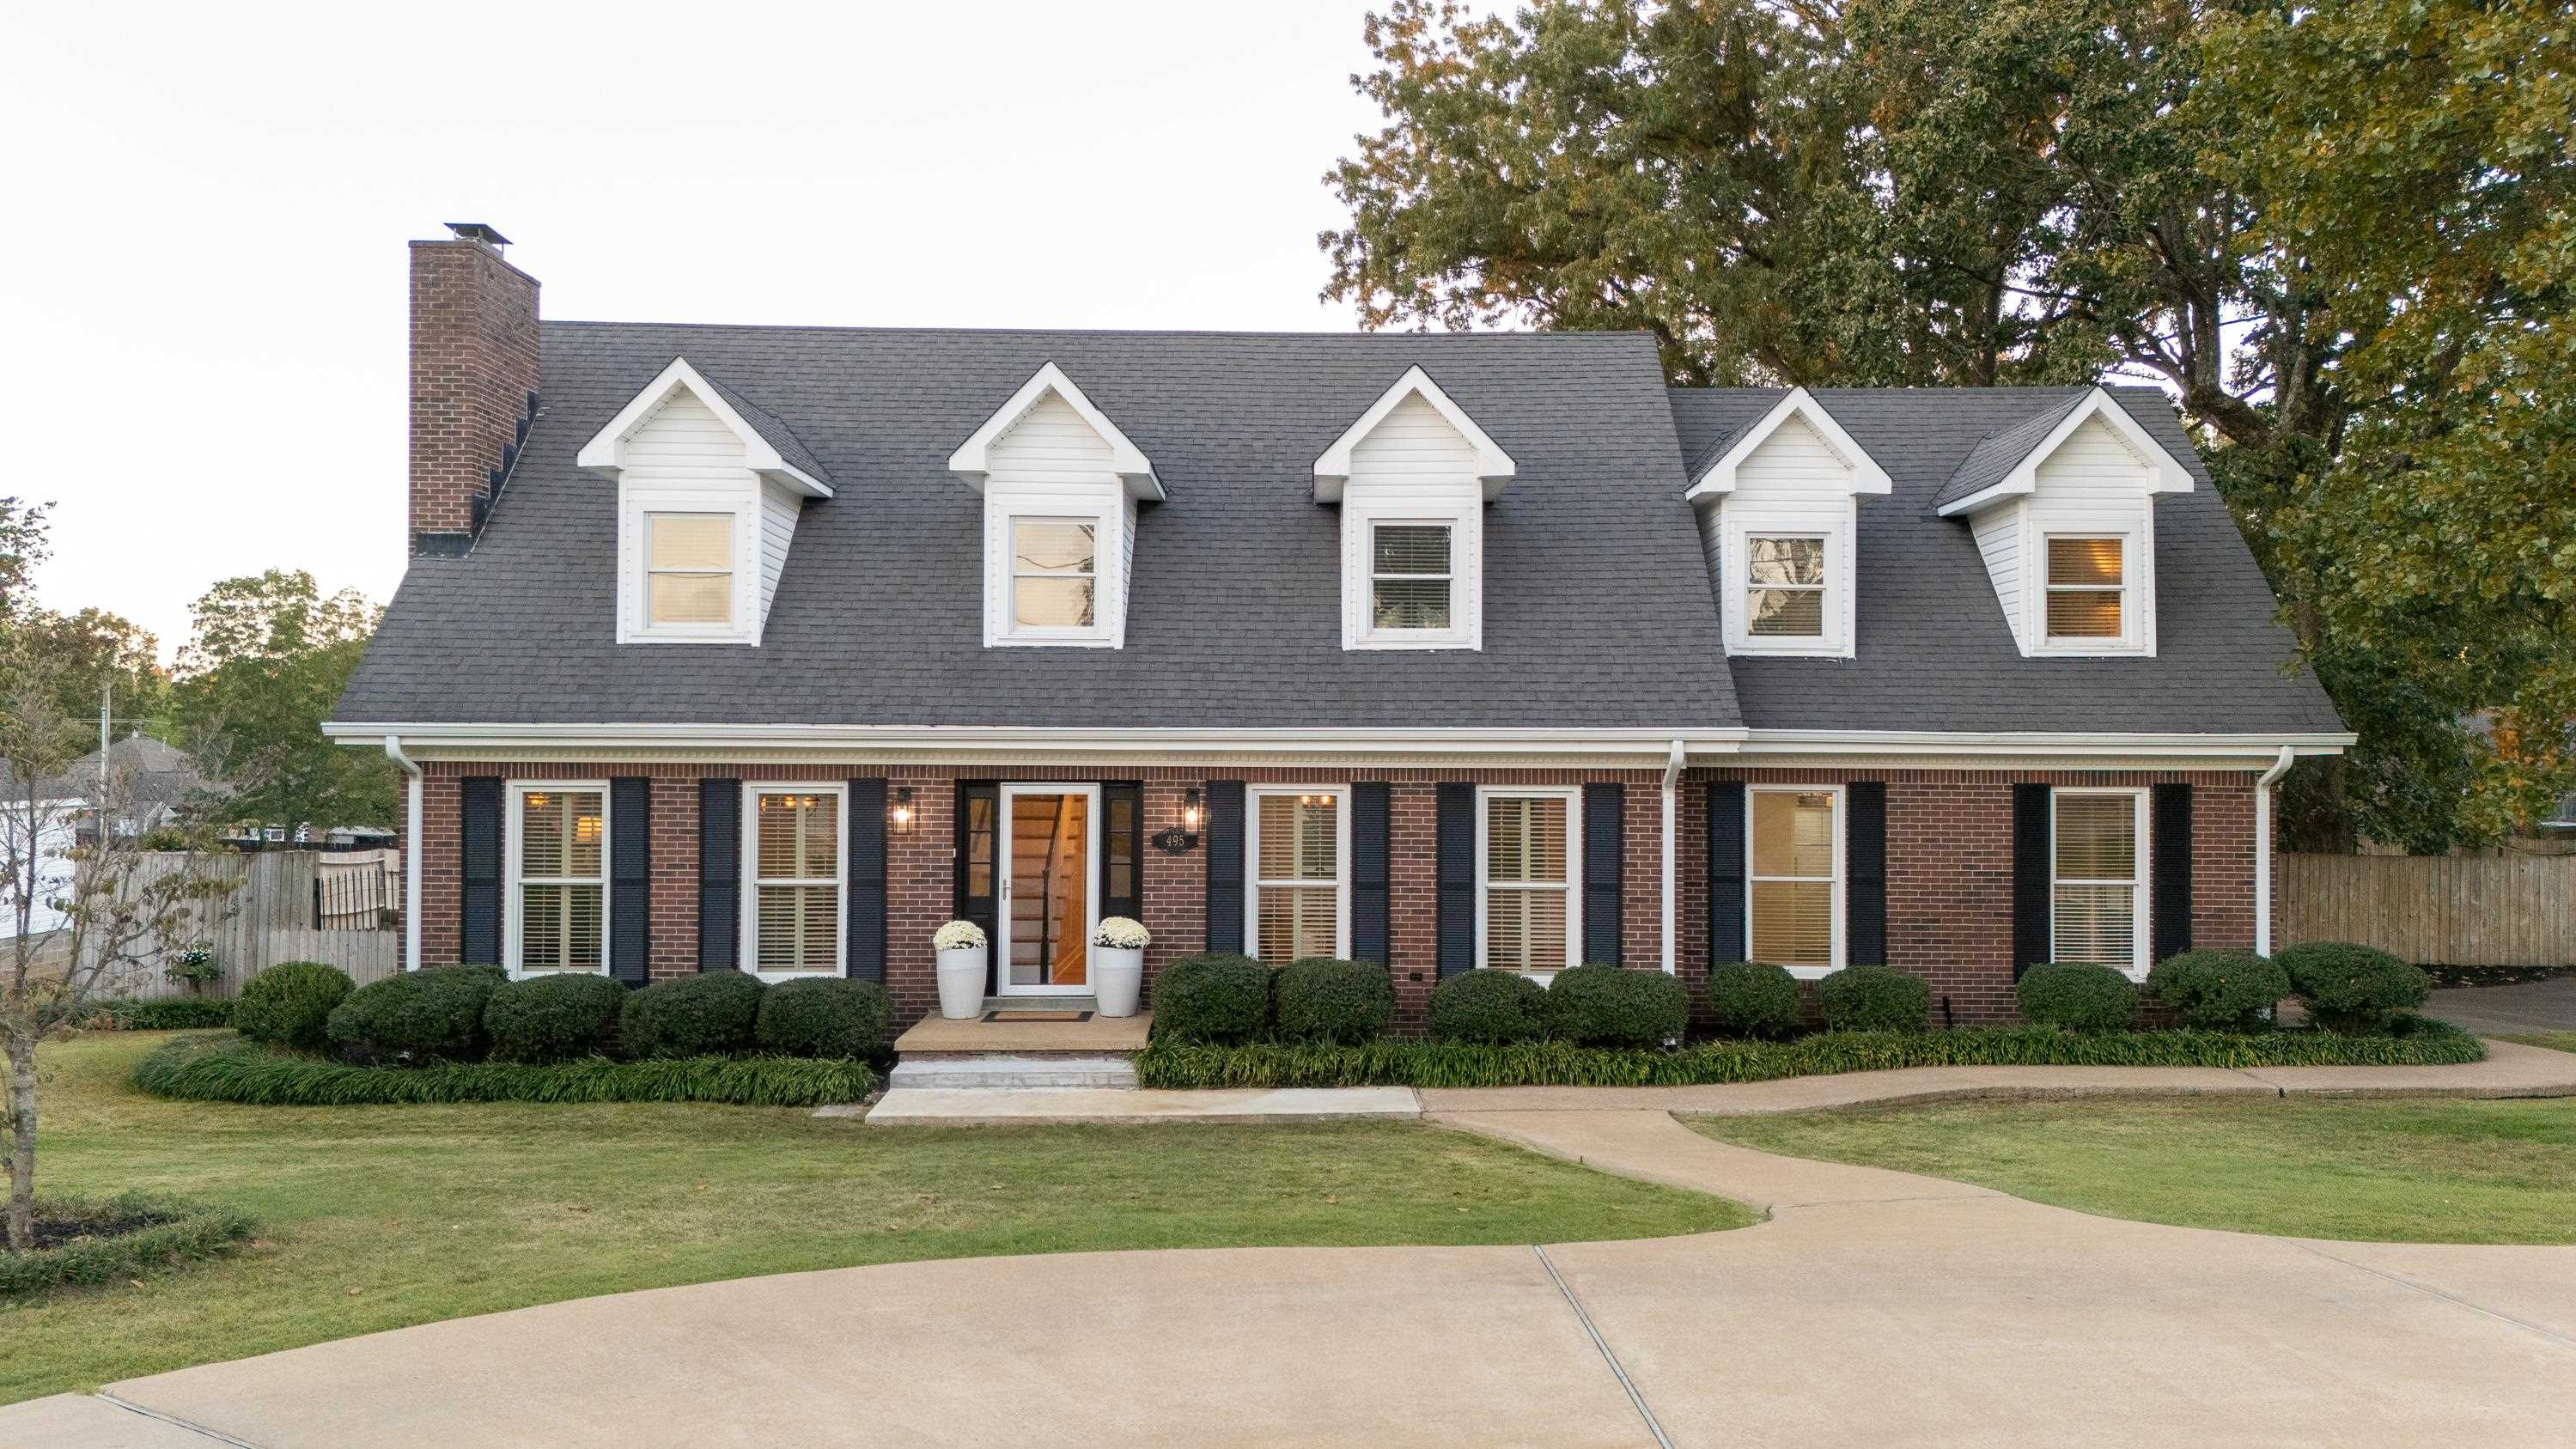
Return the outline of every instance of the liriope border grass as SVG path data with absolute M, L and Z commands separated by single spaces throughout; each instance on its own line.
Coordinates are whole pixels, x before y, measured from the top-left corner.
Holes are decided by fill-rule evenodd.
M 275 1106 L 320 1106 L 492 1102 L 563 1103 L 678 1102 L 800 1107 L 859 1101 L 878 1086 L 876 1073 L 864 1062 L 759 1056 L 625 1061 L 591 1058 L 555 1065 L 487 1063 L 402 1067 L 356 1066 L 277 1051 L 229 1038 L 184 1036 L 155 1050 L 138 1062 L 132 1079 L 139 1090 L 167 1098 Z
M 111 1236 L 79 1240 L 18 1254 L 0 1253 L 0 1301 L 23 1298 L 66 1285 L 93 1285 L 131 1276 L 141 1269 L 209 1257 L 249 1238 L 255 1226 L 249 1217 L 232 1209 L 134 1194 L 105 1198 L 41 1198 L 35 1206 L 38 1224 L 91 1222 L 144 1216 L 155 1219 L 141 1228 Z
M 1935 1066 L 2053 1065 L 2235 1068 L 2338 1065 L 2427 1065 L 2482 1061 L 2486 1049 L 2470 1034 L 2429 1018 L 2410 1018 L 2392 1035 L 2350 1037 L 2307 1031 L 2238 1034 L 2188 1030 L 2086 1034 L 2043 1028 L 1999 1028 L 1930 1033 L 1825 1033 L 1784 1042 L 1716 1041 L 1672 1052 L 1585 1047 L 1553 1042 L 1496 1046 L 1414 1041 L 1382 1041 L 1350 1046 L 1271 1044 L 1220 1046 L 1156 1040 L 1135 1059 L 1140 1085 L 1151 1088 L 1312 1087 L 1391 1085 L 1430 1088 L 1498 1086 L 1676 1086 L 1751 1082 L 1810 1075 Z

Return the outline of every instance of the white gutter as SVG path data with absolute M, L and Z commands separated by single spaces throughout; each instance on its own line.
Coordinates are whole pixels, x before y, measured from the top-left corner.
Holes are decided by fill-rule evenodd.
M 1670 976 L 1676 972 L 1676 843 L 1678 778 L 1685 766 L 1686 752 L 1684 742 L 1676 737 L 1671 744 L 1661 783 L 1661 895 L 1660 966 Z
M 403 752 L 398 735 L 386 733 L 381 743 L 386 756 L 407 774 L 407 820 L 404 842 L 404 970 L 417 972 L 421 967 L 421 894 L 423 831 L 424 826 L 423 773 L 420 766 Z
M 2257 858 L 2254 949 L 2257 954 L 2270 956 L 2272 949 L 2273 846 L 2272 839 L 2272 808 L 2273 786 L 2292 766 L 2296 754 L 2290 746 L 2283 745 L 2274 764 L 2256 780 L 2254 832 Z

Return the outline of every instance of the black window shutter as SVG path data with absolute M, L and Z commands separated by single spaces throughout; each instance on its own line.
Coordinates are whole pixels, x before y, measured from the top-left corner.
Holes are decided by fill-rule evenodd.
M 998 783 L 991 781 L 958 781 L 956 788 L 952 897 L 953 917 L 975 923 L 990 942 L 998 942 L 998 905 L 997 868 L 999 805 Z M 997 949 L 988 950 L 988 991 L 998 971 Z
M 1121 916 L 1142 922 L 1141 894 L 1143 786 L 1135 781 L 1103 784 L 1102 858 L 1099 864 L 1099 890 L 1102 917 Z
M 1386 782 L 1361 782 L 1352 786 L 1352 841 L 1351 957 L 1391 966 L 1390 868 L 1391 787 Z
M 503 964 L 501 939 L 504 830 L 501 779 L 497 777 L 468 777 L 461 781 L 461 895 L 460 950 L 464 964 Z
M 2012 787 L 2014 820 L 2013 963 L 2016 981 L 2027 966 L 2049 962 L 2053 950 L 2050 933 L 2052 861 L 2051 788 L 2044 784 L 2017 784 Z
M 1622 964 L 1622 904 L 1624 813 L 1624 785 L 1614 782 L 1586 784 L 1582 790 L 1583 822 L 1583 962 Z
M 1746 955 L 1746 911 L 1745 787 L 1740 781 L 1715 781 L 1708 786 L 1707 825 L 1709 948 L 1711 965 L 1744 960 Z
M 706 971 L 737 969 L 740 913 L 741 783 L 732 778 L 710 778 L 700 781 L 700 868 L 698 940 L 699 970 Z
M 1443 782 L 1436 786 L 1437 975 L 1444 979 L 1473 969 L 1477 963 L 1476 876 L 1476 787 L 1470 782 Z
M 650 941 L 650 780 L 644 777 L 617 777 L 610 781 L 611 838 L 609 855 L 611 875 L 610 976 L 631 987 L 642 987 L 648 977 Z
M 2151 959 L 2160 960 L 2192 949 L 2192 835 L 2193 787 L 2188 783 L 2162 783 L 2151 786 Z
M 846 797 L 847 820 L 845 975 L 853 979 L 883 982 L 885 972 L 887 855 L 885 778 L 849 778 Z
M 1209 953 L 1243 953 L 1245 949 L 1245 786 L 1241 780 L 1213 780 L 1208 782 L 1205 828 L 1206 871 L 1206 943 Z
M 1846 786 L 1846 945 L 1849 964 L 1886 964 L 1886 784 L 1882 781 L 1854 781 Z

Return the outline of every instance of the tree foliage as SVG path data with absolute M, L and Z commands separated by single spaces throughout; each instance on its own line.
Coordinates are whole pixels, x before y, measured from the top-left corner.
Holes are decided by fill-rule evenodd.
M 2166 385 L 2200 429 L 2216 479 L 2274 586 L 2305 656 L 2363 739 L 2349 759 L 2294 775 L 2285 818 L 2311 836 L 2365 834 L 2425 849 L 2491 836 L 2575 779 L 2576 659 L 2565 632 L 2576 572 L 2570 155 L 2576 39 L 2566 0 L 2360 0 L 2313 7 L 2231 0 L 1669 0 L 1544 0 L 1503 19 L 1440 0 L 1398 0 L 1365 26 L 1377 66 L 1353 82 L 1387 118 L 1325 177 L 1351 218 L 1319 239 L 1331 265 L 1326 290 L 1374 326 L 1636 328 L 1651 331 L 1677 384 L 1932 385 L 2086 381 L 2110 370 Z M 2497 727 L 2482 740 L 2461 723 L 2484 709 Z
M 174 716 L 182 737 L 228 792 L 227 812 L 235 816 L 321 828 L 346 824 L 392 824 L 396 790 L 395 771 L 381 755 L 334 745 L 319 730 L 358 663 L 382 610 L 351 589 L 324 596 L 309 572 L 273 570 L 220 581 L 192 606 L 192 641 L 181 651 L 172 695 Z

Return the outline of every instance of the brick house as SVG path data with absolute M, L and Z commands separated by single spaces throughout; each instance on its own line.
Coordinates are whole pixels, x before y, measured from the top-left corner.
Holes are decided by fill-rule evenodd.
M 408 770 L 406 960 L 606 972 L 632 983 L 714 968 L 882 979 L 904 1024 L 934 1009 L 931 932 L 955 916 L 988 928 L 997 997 L 1083 996 L 1092 926 L 1128 914 L 1152 929 L 1148 969 L 1205 949 L 1384 960 L 1412 1022 L 1440 977 L 1481 966 L 1539 973 L 1594 959 L 1699 978 L 1713 960 L 1770 959 L 1808 978 L 1876 961 L 1928 977 L 1945 1020 L 2008 1019 L 2018 965 L 2098 959 L 2132 972 L 2181 947 L 2268 944 L 2270 784 L 2295 755 L 2334 752 L 2352 739 L 2292 652 L 2264 582 L 2167 402 L 2145 389 L 1667 389 L 1646 336 L 1023 332 L 551 323 L 490 228 L 411 245 L 410 570 L 327 732 Z

